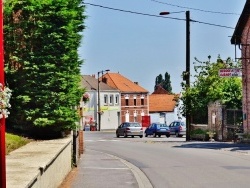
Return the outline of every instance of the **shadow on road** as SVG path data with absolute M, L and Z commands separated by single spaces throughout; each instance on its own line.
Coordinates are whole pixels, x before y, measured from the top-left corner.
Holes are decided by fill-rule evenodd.
M 230 151 L 240 151 L 244 150 L 245 151 L 249 151 L 250 153 L 250 144 L 240 143 L 231 143 L 213 142 L 199 142 L 195 143 L 185 143 L 177 146 L 173 146 L 173 147 L 178 148 L 189 148 L 206 149 L 218 149 L 218 150 L 222 149 L 226 149 Z

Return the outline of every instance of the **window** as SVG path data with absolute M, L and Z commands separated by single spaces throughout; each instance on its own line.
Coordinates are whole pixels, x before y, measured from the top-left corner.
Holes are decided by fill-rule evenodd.
M 104 104 L 106 104 L 107 106 L 108 102 L 108 95 L 106 93 L 104 96 Z
M 125 99 L 126 106 L 129 106 L 129 99 Z
M 119 95 L 117 93 L 115 96 L 115 104 L 119 104 Z
M 137 117 L 134 117 L 134 122 L 137 122 Z
M 111 94 L 109 98 L 109 103 L 112 104 L 114 103 L 113 98 L 114 98 L 112 94 Z
M 134 106 L 136 106 L 136 99 L 134 99 Z
M 144 98 L 141 98 L 141 105 L 144 106 Z

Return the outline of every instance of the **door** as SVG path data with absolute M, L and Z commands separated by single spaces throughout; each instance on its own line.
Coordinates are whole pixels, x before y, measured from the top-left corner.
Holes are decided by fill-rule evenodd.
M 170 133 L 171 134 L 175 134 L 175 129 L 174 125 L 175 127 L 175 122 L 173 122 L 169 125 Z

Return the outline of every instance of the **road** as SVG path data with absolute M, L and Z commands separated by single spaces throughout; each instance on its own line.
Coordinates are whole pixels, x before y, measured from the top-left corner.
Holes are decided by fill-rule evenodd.
M 84 132 L 85 148 L 93 150 L 100 151 L 117 156 L 131 163 L 139 168 L 144 172 L 151 182 L 154 188 L 182 188 L 180 187 L 191 188 L 222 187 L 233 188 L 238 187 L 242 188 L 250 186 L 250 180 L 249 176 L 250 172 L 250 146 L 246 144 L 221 143 L 213 142 L 186 142 L 184 138 L 177 138 L 172 136 L 169 138 L 164 137 L 158 138 L 150 137 L 136 138 L 116 138 L 114 133 L 110 132 Z

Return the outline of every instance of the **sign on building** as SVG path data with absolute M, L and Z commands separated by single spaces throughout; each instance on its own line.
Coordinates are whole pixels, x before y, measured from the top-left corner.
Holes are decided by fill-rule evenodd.
M 219 76 L 222 77 L 241 77 L 242 75 L 242 69 L 236 68 L 230 68 L 228 69 L 220 69 L 219 72 Z

